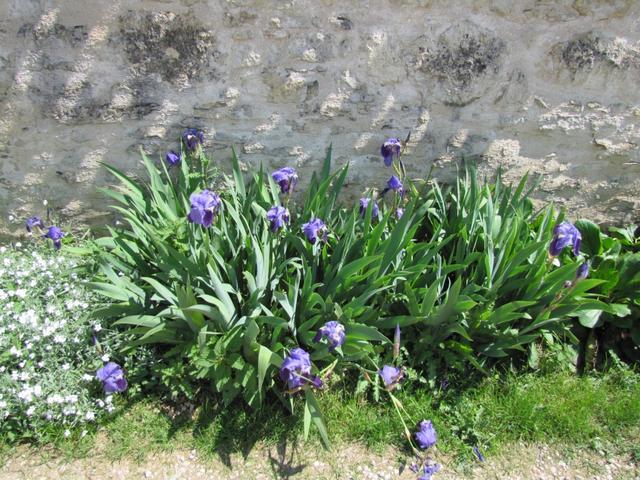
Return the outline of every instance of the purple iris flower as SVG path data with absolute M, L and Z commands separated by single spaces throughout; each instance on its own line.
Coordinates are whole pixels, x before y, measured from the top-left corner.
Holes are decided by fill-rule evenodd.
M 34 228 L 37 227 L 40 229 L 44 229 L 45 227 L 44 223 L 40 217 L 35 216 L 26 220 L 25 225 L 27 232 L 31 233 Z
M 317 218 L 313 218 L 307 223 L 303 224 L 302 230 L 308 240 L 311 244 L 315 244 L 318 239 L 326 242 L 327 238 L 327 227 L 321 219 Z
M 398 368 L 388 365 L 384 365 L 382 369 L 378 371 L 378 373 L 382 379 L 388 391 L 396 387 L 399 383 L 403 376 L 403 372 Z
M 300 348 L 294 348 L 284 360 L 279 371 L 280 378 L 287 383 L 288 388 L 292 390 L 301 388 L 308 383 L 319 389 L 322 385 L 322 380 L 317 376 L 311 377 L 311 361 L 308 353 Z
M 484 456 L 483 455 L 477 446 L 474 446 L 473 448 L 473 452 L 477 458 L 480 462 L 484 462 L 485 460 Z
M 50 226 L 47 231 L 47 233 L 43 235 L 43 237 L 51 239 L 53 242 L 55 249 L 58 250 L 61 248 L 61 240 L 65 235 L 62 230 L 55 226 Z
M 344 343 L 346 334 L 345 331 L 345 327 L 337 321 L 330 321 L 318 330 L 313 340 L 315 342 L 319 342 L 323 338 L 327 339 L 329 346 L 329 351 L 333 351 Z
M 578 255 L 581 241 L 581 235 L 579 231 L 575 226 L 568 222 L 562 222 L 553 229 L 553 238 L 549 248 L 549 254 L 554 257 L 559 255 L 566 246 L 571 246 L 573 251 L 574 255 Z
M 418 427 L 418 431 L 414 435 L 415 439 L 421 449 L 427 449 L 436 444 L 437 438 L 436 432 L 431 421 L 424 420 L 419 423 Z
M 576 280 L 586 279 L 588 277 L 589 273 L 589 262 L 585 260 L 578 268 L 576 272 Z
M 298 176 L 296 172 L 293 168 L 289 167 L 284 167 L 272 173 L 272 177 L 275 182 L 279 185 L 282 193 L 290 193 L 295 187 L 298 181 Z
M 176 166 L 180 164 L 181 160 L 181 155 L 172 150 L 173 151 L 170 151 L 166 154 L 165 159 L 170 168 L 174 166 Z
M 370 198 L 365 197 L 360 199 L 360 205 L 359 212 L 361 216 L 364 216 L 370 202 Z M 373 218 L 378 218 L 379 214 L 379 207 L 376 201 L 373 204 L 371 213 Z
M 393 190 L 401 194 L 402 194 L 403 190 L 403 185 L 399 178 L 398 177 L 394 175 L 388 180 L 387 184 L 387 188 L 391 190 Z
M 204 135 L 203 131 L 193 128 L 187 128 L 182 135 L 182 139 L 187 149 L 192 152 L 195 151 L 198 146 L 203 144 L 204 140 Z
M 404 213 L 404 208 L 400 207 L 399 206 L 396 210 L 396 217 L 398 220 L 401 219 Z
M 267 218 L 270 222 L 270 227 L 273 232 L 275 232 L 290 222 L 290 216 L 289 211 L 285 207 L 279 206 L 275 206 L 267 211 Z
M 102 382 L 105 393 L 124 392 L 127 388 L 128 384 L 125 378 L 123 369 L 117 364 L 113 362 L 108 362 L 105 366 L 99 369 L 96 373 L 96 377 Z
M 385 141 L 381 147 L 381 154 L 383 157 L 385 166 L 389 167 L 392 165 L 394 156 L 399 157 L 401 149 L 401 141 L 397 138 L 390 138 Z
M 188 220 L 192 223 L 196 223 L 208 228 L 213 222 L 214 217 L 220 208 L 221 202 L 220 197 L 214 192 L 205 189 L 199 193 L 194 193 L 190 196 L 191 210 L 188 215 Z
M 431 480 L 432 476 L 440 470 L 440 465 L 438 464 L 434 464 L 432 465 L 426 465 L 424 466 L 422 475 L 419 476 L 417 480 Z

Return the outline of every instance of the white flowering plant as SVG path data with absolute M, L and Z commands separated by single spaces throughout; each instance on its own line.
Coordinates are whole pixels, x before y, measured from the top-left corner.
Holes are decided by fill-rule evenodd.
M 74 258 L 54 249 L 19 244 L 0 247 L 0 436 L 10 441 L 24 439 L 51 440 L 59 436 L 81 435 L 106 414 L 115 410 L 114 396 L 105 394 L 101 384 L 96 378 L 96 371 L 120 349 L 123 340 L 115 332 L 102 328 L 101 324 L 89 318 L 89 313 L 97 301 L 94 294 L 84 287 Z M 126 370 L 132 360 L 119 358 Z M 139 350 L 136 355 L 145 355 L 144 350 Z

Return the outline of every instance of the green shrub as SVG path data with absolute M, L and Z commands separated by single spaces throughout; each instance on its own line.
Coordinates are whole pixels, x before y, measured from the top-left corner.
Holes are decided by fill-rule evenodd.
M 608 309 L 593 309 L 582 312 L 578 317 L 576 332 L 582 337 L 580 370 L 589 362 L 593 366 L 602 366 L 606 359 L 608 351 L 613 351 L 620 357 L 629 362 L 640 360 L 640 238 L 637 227 L 633 225 L 626 228 L 609 228 L 610 235 L 603 233 L 598 226 L 585 219 L 575 222 L 583 237 L 583 249 L 590 265 L 590 277 L 599 283 L 593 292 L 608 305 Z M 595 342 L 595 358 L 589 359 L 589 346 Z
M 536 214 L 524 190 L 526 178 L 514 189 L 501 187 L 500 181 L 480 187 L 472 169 L 451 188 L 443 189 L 435 183 L 405 183 L 402 196 L 394 192 L 392 201 L 369 201 L 366 209 L 340 207 L 338 201 L 348 168 L 331 173 L 331 148 L 318 175 L 313 175 L 300 206 L 262 170 L 243 175 L 234 152 L 232 177 L 212 178 L 200 146 L 193 155 L 183 151 L 183 161 L 174 173 L 142 156 L 150 180 L 146 183 L 132 180 L 113 167 L 107 167 L 121 182 L 119 190 L 107 190 L 126 225 L 95 241 L 100 273 L 91 287 L 114 302 L 95 313 L 100 318 L 115 318 L 114 324 L 137 336 L 130 346 L 156 344 L 167 361 L 158 373 L 180 393 L 193 396 L 206 386 L 228 403 L 240 394 L 249 405 L 257 406 L 270 391 L 292 409 L 291 395 L 277 373 L 288 351 L 299 346 L 310 353 L 314 369 L 309 375 L 329 383 L 346 368 L 362 374 L 358 389 L 371 385 L 377 398 L 382 382 L 377 372 L 384 363 L 403 362 L 414 368 L 405 374 L 424 376 L 432 382 L 443 368 L 465 369 L 469 363 L 482 370 L 494 359 L 525 351 L 538 340 L 571 339 L 569 317 L 594 308 L 608 309 L 588 293 L 599 281 L 575 279 L 578 262 L 566 255 L 557 269 L 546 254 L 554 224 L 562 219 L 549 208 Z M 215 188 L 221 197 L 208 197 L 217 213 L 211 227 L 188 222 L 192 194 Z M 315 341 L 317 330 L 329 321 L 339 321 L 346 329 L 346 342 L 334 351 L 326 343 Z M 304 223 L 319 217 L 327 226 L 326 241 L 309 242 L 301 232 Z M 312 419 L 325 436 L 313 390 L 305 384 L 305 431 Z M 266 214 L 273 205 L 290 209 L 290 221 L 285 229 L 272 229 Z M 402 357 L 388 339 L 396 326 L 402 329 Z M 397 172 L 404 179 L 402 162 Z

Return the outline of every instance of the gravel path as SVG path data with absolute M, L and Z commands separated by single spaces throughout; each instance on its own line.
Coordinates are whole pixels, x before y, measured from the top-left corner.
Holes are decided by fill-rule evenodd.
M 65 479 L 145 479 L 170 480 L 251 479 L 261 480 L 274 479 L 304 479 L 323 480 L 334 479 L 359 480 L 417 479 L 406 466 L 407 458 L 395 450 L 375 454 L 355 445 L 335 447 L 330 453 L 322 450 L 312 451 L 300 447 L 256 447 L 244 458 L 239 454 L 223 458 L 199 458 L 195 451 L 177 451 L 154 453 L 139 463 L 128 459 L 111 460 L 97 449 L 83 458 L 68 461 L 50 452 L 39 452 L 26 448 L 21 448 L 11 454 L 0 469 L 0 480 Z M 577 451 L 559 447 L 515 445 L 496 456 L 489 457 L 484 463 L 454 466 L 452 462 L 436 453 L 436 458 L 443 465 L 441 470 L 433 480 L 466 479 L 576 479 L 608 479 L 640 479 L 640 466 L 629 458 L 617 456 L 606 457 L 593 451 Z

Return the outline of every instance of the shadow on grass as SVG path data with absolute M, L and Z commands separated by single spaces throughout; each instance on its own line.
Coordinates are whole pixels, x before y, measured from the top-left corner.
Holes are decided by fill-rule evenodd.
M 167 404 L 158 399 L 148 399 L 126 405 L 123 409 L 126 413 L 111 420 L 105 427 L 109 444 L 106 451 L 117 458 L 124 456 L 139 458 L 155 450 L 165 450 L 174 446 L 184 449 L 194 447 L 204 456 L 215 456 L 229 468 L 233 468 L 233 455 L 239 455 L 245 460 L 258 443 L 267 448 L 272 471 L 280 478 L 287 478 L 303 470 L 306 465 L 293 463 L 299 448 L 299 441 L 302 425 L 298 418 L 289 414 L 275 398 L 268 398 L 262 408 L 254 410 L 239 401 L 226 406 L 208 398 L 196 409 Z
M 523 441 L 530 444 L 562 442 L 581 448 L 590 448 L 595 444 L 610 444 L 620 451 L 627 451 L 636 456 L 640 432 L 640 375 L 630 370 L 613 371 L 604 374 L 580 377 L 570 373 L 536 374 L 498 374 L 475 381 L 470 378 L 450 379 L 447 389 L 404 389 L 395 393 L 416 423 L 423 419 L 432 420 L 438 434 L 438 450 L 462 463 L 476 462 L 472 449 L 477 446 L 486 455 L 492 455 L 506 444 Z M 153 452 L 175 450 L 196 450 L 201 457 L 214 457 L 232 469 L 242 463 L 255 448 L 264 453 L 274 477 L 291 478 L 306 468 L 304 453 L 320 447 L 315 431 L 311 429 L 311 445 L 302 441 L 302 419 L 290 414 L 275 396 L 268 396 L 262 408 L 254 410 L 239 401 L 226 406 L 217 402 L 216 396 L 208 395 L 200 398 L 196 409 L 187 401 L 171 405 L 151 396 L 121 405 L 120 413 L 102 425 L 96 446 L 99 453 L 113 460 L 124 458 L 140 462 Z M 390 402 L 383 398 L 376 404 L 369 394 L 355 396 L 349 381 L 338 381 L 317 394 L 332 443 L 339 445 L 356 443 L 380 452 L 391 447 L 398 453 L 410 454 L 402 425 Z M 83 456 L 87 449 L 77 437 L 75 447 L 71 440 L 62 451 L 70 451 L 72 456 Z M 302 398 L 295 397 L 296 414 L 302 414 Z
M 258 442 L 278 446 L 278 452 L 286 452 L 287 448 L 296 448 L 298 436 L 300 429 L 300 423 L 299 419 L 288 414 L 283 406 L 269 397 L 262 408 L 254 410 L 239 401 L 233 403 L 227 406 L 220 405 L 210 401 L 205 402 L 199 411 L 192 430 L 195 443 L 205 453 L 217 455 L 226 466 L 231 467 L 231 454 L 238 453 L 246 458 Z

